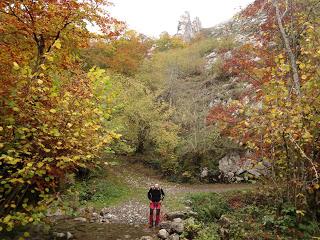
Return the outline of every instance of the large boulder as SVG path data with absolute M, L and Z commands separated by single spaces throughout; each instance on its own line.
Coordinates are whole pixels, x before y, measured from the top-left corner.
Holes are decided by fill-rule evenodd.
M 169 234 L 167 230 L 163 229 L 161 229 L 160 231 L 159 229 L 158 236 L 160 239 L 167 239 L 169 236 Z

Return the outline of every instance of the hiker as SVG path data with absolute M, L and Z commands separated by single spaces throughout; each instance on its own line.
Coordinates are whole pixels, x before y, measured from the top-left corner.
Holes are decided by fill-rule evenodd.
M 157 226 L 159 224 L 160 220 L 160 213 L 161 203 L 163 200 L 165 195 L 163 189 L 159 187 L 159 184 L 156 184 L 150 188 L 147 195 L 148 195 L 148 199 L 150 200 L 150 210 L 149 223 L 149 227 L 153 227 L 154 225 L 154 223 L 153 218 L 154 220 L 153 214 L 155 208 L 156 211 L 156 215 L 155 226 Z

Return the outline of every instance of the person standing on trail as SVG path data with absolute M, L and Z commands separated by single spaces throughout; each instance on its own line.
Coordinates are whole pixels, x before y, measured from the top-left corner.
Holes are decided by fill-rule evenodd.
M 163 200 L 165 196 L 164 192 L 162 188 L 160 188 L 158 184 L 156 184 L 150 188 L 147 195 L 149 200 L 150 200 L 150 211 L 149 222 L 149 226 L 152 227 L 154 226 L 154 219 L 153 215 L 155 209 L 156 211 L 156 215 L 155 226 L 157 226 L 159 224 L 160 220 L 160 213 L 161 203 Z

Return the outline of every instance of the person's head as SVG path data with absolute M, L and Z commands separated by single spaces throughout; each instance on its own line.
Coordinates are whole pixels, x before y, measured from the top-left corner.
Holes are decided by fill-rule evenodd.
M 159 184 L 156 183 L 154 186 L 156 189 L 159 189 Z

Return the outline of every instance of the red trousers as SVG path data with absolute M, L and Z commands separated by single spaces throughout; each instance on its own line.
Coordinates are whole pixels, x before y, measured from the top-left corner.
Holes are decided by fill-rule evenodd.
M 154 213 L 154 210 L 156 210 L 156 214 L 155 225 L 158 225 L 160 221 L 160 213 L 161 203 L 159 202 L 150 202 L 150 209 L 149 224 L 152 225 L 153 225 L 154 215 L 153 217 Z

